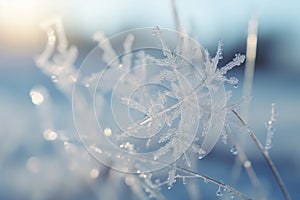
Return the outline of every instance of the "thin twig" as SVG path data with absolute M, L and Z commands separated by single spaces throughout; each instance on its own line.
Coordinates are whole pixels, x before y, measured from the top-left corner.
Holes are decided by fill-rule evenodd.
M 213 178 L 195 171 L 181 167 L 173 163 L 168 163 L 161 160 L 157 160 L 149 159 L 148 157 L 144 157 L 142 158 L 146 160 L 150 160 L 153 162 L 157 162 L 162 164 L 166 164 L 168 166 L 172 168 L 176 168 L 178 170 L 189 174 L 207 181 L 217 185 L 218 186 L 232 192 L 237 196 L 245 200 L 249 200 L 252 198 L 250 198 L 238 190 L 233 187 L 222 182 Z
M 262 154 L 267 163 L 271 169 L 272 172 L 275 177 L 278 184 L 283 195 L 285 199 L 286 200 L 291 200 L 291 198 L 287 189 L 286 188 L 284 183 L 278 171 L 270 157 L 267 151 L 265 151 L 263 146 L 258 139 L 252 130 L 248 127 L 246 123 L 240 115 L 233 109 L 231 110 L 234 114 L 241 122 L 247 129 L 247 132 L 250 136 Z
M 233 187 L 223 183 L 223 182 L 217 180 L 205 175 L 199 173 L 182 167 L 178 166 L 170 165 L 173 167 L 174 167 L 179 170 L 193 175 L 195 176 L 211 182 L 223 188 L 231 191 L 235 194 L 241 198 L 246 200 L 250 200 L 251 199 Z

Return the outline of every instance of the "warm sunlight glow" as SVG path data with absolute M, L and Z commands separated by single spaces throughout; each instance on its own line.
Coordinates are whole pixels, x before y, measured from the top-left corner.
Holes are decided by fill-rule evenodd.
M 39 33 L 39 27 L 40 21 L 42 21 L 46 12 L 47 7 L 37 0 L 2 0 L 0 3 L 0 22 L 1 30 L 6 30 L 2 34 L 0 40 L 3 46 L 6 46 L 12 50 L 19 51 L 23 49 L 27 49 L 37 40 L 37 36 Z
M 5 0 L 0 3 L 0 13 L 1 17 L 5 22 L 15 26 L 22 25 L 24 26 L 25 24 L 29 23 L 36 17 L 38 9 L 37 6 L 37 0 L 22 0 L 16 1 L 18 0 L 14 0 L 8 1 L 10 0 Z

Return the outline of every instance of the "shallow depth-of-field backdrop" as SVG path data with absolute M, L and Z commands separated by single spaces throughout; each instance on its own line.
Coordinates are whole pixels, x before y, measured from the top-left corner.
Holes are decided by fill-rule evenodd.
M 54 16 L 61 16 L 65 31 L 70 44 L 77 46 L 78 56 L 75 64 L 77 68 L 97 43 L 92 39 L 94 32 L 103 31 L 108 37 L 120 32 L 135 28 L 159 26 L 163 28 L 176 29 L 170 1 L 150 0 L 98 0 L 76 1 L 0 0 L 0 199 L 108 199 L 112 198 L 125 199 L 137 198 L 124 181 L 120 182 L 107 167 L 98 171 L 97 162 L 92 160 L 85 160 L 94 164 L 77 163 L 82 155 L 66 152 L 68 144 L 81 146 L 79 142 L 73 141 L 66 143 L 66 138 L 76 138 L 71 109 L 71 102 L 55 86 L 52 80 L 38 69 L 34 59 L 43 51 L 48 37 L 39 24 Z M 197 38 L 201 45 L 214 56 L 219 38 L 223 40 L 223 58 L 220 62 L 224 64 L 230 61 L 236 53 L 246 53 L 249 20 L 256 15 L 258 20 L 258 31 L 257 52 L 252 92 L 248 120 L 248 124 L 264 144 L 266 133 L 265 123 L 270 117 L 271 104 L 275 103 L 278 114 L 275 133 L 269 153 L 280 173 L 293 199 L 299 199 L 300 173 L 300 59 L 300 4 L 297 0 L 279 1 L 262 0 L 248 1 L 228 0 L 230 1 L 176 0 L 178 14 L 184 31 Z M 230 147 L 219 142 L 212 152 L 203 160 L 199 160 L 199 171 L 220 180 L 225 180 L 229 183 L 235 157 L 230 153 Z M 266 199 L 283 199 L 280 191 L 266 163 L 250 138 L 246 137 L 245 150 L 262 184 Z M 30 95 L 31 88 L 42 86 L 47 89 L 52 109 L 41 111 L 32 102 Z M 231 70 L 230 75 L 236 76 L 240 81 L 237 88 L 227 85 L 233 92 L 232 102 L 242 100 L 244 65 Z M 181 199 L 188 198 L 188 191 L 179 180 L 170 191 L 165 187 L 161 189 L 168 199 Z M 217 186 L 206 184 L 199 179 L 200 199 L 219 199 L 216 195 Z M 251 183 L 243 170 L 239 178 L 231 183 L 249 196 L 253 195 L 253 188 L 247 193 Z M 45 140 L 44 127 L 55 125 L 55 129 L 66 135 Z M 94 183 L 100 178 L 99 184 Z

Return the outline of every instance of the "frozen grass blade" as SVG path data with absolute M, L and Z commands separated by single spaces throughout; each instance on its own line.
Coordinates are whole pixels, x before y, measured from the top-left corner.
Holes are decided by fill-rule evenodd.
M 183 31 L 182 30 L 178 14 L 176 6 L 175 0 L 171 0 L 172 7 L 175 21 L 176 25 L 176 30 L 179 32 Z

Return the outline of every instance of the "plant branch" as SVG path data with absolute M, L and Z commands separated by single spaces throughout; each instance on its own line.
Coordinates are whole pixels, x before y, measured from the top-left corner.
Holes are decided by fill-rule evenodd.
M 161 160 L 156 160 L 153 162 L 156 162 L 168 165 L 170 167 L 175 168 L 178 170 L 194 176 L 202 179 L 208 182 L 210 182 L 217 185 L 218 186 L 232 192 L 239 197 L 245 200 L 251 200 L 251 198 L 250 198 L 238 190 L 233 187 L 222 182 L 206 175 L 204 175 L 198 172 L 188 169 L 179 166 L 173 163 L 173 164 L 168 163 Z M 153 160 L 146 157 L 145 157 L 144 159 L 154 161 Z
M 199 173 L 182 167 L 174 165 L 169 165 L 173 167 L 174 167 L 179 170 L 184 172 L 195 176 L 203 179 L 213 183 L 223 188 L 233 192 L 235 194 L 241 198 L 246 200 L 250 200 L 251 199 L 233 187 L 223 183 L 223 182 L 217 180 L 205 175 Z
M 240 115 L 233 109 L 231 110 L 234 114 L 241 122 L 246 128 L 248 133 L 262 154 L 265 160 L 271 169 L 272 172 L 275 177 L 278 184 L 283 195 L 285 199 L 286 200 L 291 200 L 291 198 L 279 173 L 273 162 L 269 156 L 268 152 L 264 150 L 264 148 L 263 146 L 254 133 L 247 125 L 246 123 Z

